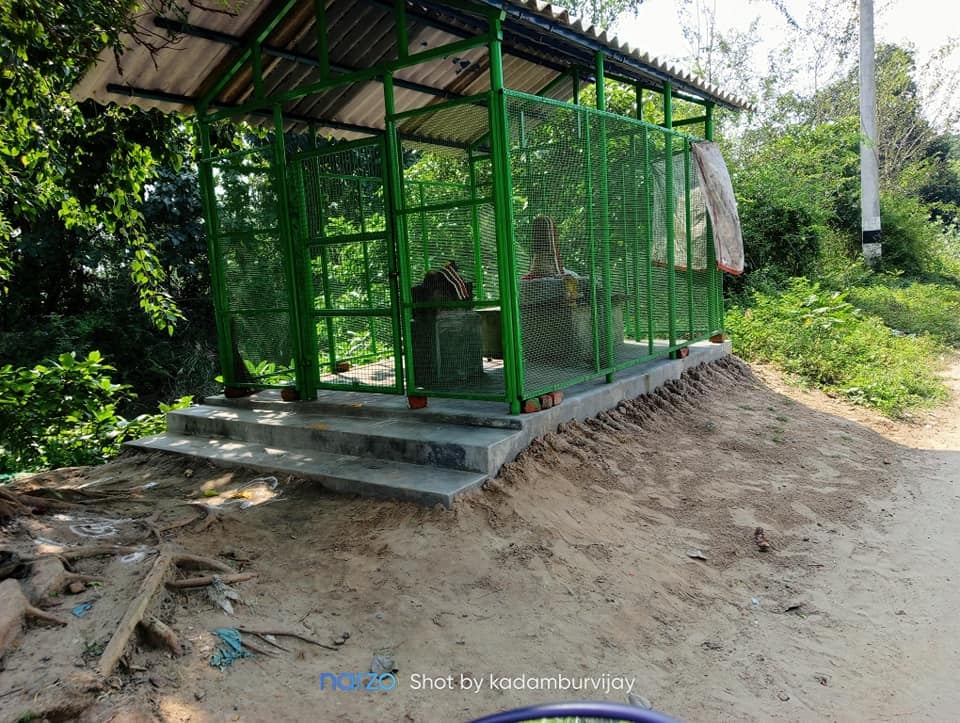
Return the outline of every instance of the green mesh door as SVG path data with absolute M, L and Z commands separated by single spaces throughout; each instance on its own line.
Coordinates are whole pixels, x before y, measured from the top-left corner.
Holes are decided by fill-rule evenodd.
M 202 171 L 209 174 L 209 186 L 212 190 L 209 208 L 214 292 L 218 296 L 217 317 L 224 381 L 227 386 L 256 388 L 291 385 L 295 379 L 295 351 L 290 309 L 291 291 L 288 279 L 289 269 L 281 237 L 275 177 L 271 166 L 274 150 L 270 147 L 257 147 L 201 160 Z
M 291 159 L 293 187 L 300 206 L 294 228 L 298 250 L 309 272 L 305 280 L 313 306 L 306 310 L 307 338 L 315 338 L 318 358 L 317 387 L 403 393 L 403 381 L 394 267 L 395 263 L 393 241 L 385 215 L 384 158 L 382 138 L 366 139 L 299 153 Z

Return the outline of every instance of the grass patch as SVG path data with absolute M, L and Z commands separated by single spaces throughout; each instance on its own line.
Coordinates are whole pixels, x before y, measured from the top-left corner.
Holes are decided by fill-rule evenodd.
M 872 285 L 849 288 L 846 299 L 867 313 L 881 318 L 888 327 L 910 334 L 929 334 L 948 346 L 960 346 L 960 288 L 951 285 L 904 280 L 898 277 L 882 276 Z
M 748 360 L 770 361 L 797 379 L 843 396 L 855 403 L 875 408 L 892 417 L 908 416 L 912 411 L 931 406 L 946 399 L 947 391 L 937 372 L 935 360 L 943 351 L 942 341 L 928 334 L 898 335 L 880 317 L 859 309 L 849 298 L 849 292 L 830 291 L 804 278 L 794 278 L 781 290 L 753 291 L 748 307 L 735 307 L 726 314 L 726 327 L 732 333 L 735 351 Z

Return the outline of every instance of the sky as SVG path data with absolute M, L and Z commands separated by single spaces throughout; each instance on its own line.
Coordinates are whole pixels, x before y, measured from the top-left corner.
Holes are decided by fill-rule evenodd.
M 946 42 L 951 34 L 960 36 L 960 8 L 949 0 L 876 0 L 876 33 L 879 40 L 913 43 L 921 53 L 929 53 Z M 677 0 L 645 0 L 636 18 L 629 18 L 619 24 L 615 31 L 621 39 L 659 56 L 681 57 L 687 53 L 687 47 L 677 22 Z M 753 0 L 717 0 L 717 16 L 720 25 L 744 28 L 754 16 L 761 15 L 763 28 L 775 37 L 783 30 L 784 24 L 778 12 L 770 4 Z M 785 4 L 795 17 L 803 18 L 810 3 L 794 0 Z
M 916 48 L 918 64 L 922 65 L 938 49 L 952 38 L 960 35 L 960 6 L 949 0 L 875 0 L 875 29 L 877 41 L 911 44 Z M 620 39 L 643 51 L 686 68 L 687 63 L 677 62 L 691 53 L 678 23 L 678 0 L 645 0 L 636 17 L 625 17 L 612 29 Z M 759 32 L 762 39 L 754 55 L 758 77 L 764 74 L 768 52 L 787 42 L 790 34 L 786 22 L 770 0 L 716 0 L 717 27 L 745 30 L 754 17 L 760 16 Z M 807 16 L 811 4 L 809 0 L 783 0 L 789 12 L 802 23 Z M 945 65 L 948 69 L 960 76 L 960 51 L 954 51 Z

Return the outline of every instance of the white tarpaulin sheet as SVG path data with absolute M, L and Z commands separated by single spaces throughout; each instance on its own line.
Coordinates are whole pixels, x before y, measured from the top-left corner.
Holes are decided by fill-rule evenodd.
M 731 181 L 727 167 L 717 144 L 713 142 L 705 141 L 692 144 L 692 149 L 705 198 L 707 209 L 712 223 L 718 268 L 733 274 L 741 274 L 744 269 L 744 256 L 742 235 L 737 206 Z
M 685 194 L 685 179 L 683 154 L 675 154 L 674 159 L 673 179 L 674 219 L 674 265 L 677 270 L 686 271 L 688 266 L 686 236 L 687 228 Z M 707 248 L 704 242 L 707 231 L 707 221 L 703 193 L 697 175 L 691 178 L 690 197 L 690 224 L 692 257 L 688 265 L 695 271 L 702 271 L 708 267 Z M 657 266 L 667 266 L 667 233 L 664 208 L 666 193 L 665 163 L 661 160 L 651 164 L 651 174 L 654 186 L 653 207 L 654 214 L 652 247 L 653 261 Z

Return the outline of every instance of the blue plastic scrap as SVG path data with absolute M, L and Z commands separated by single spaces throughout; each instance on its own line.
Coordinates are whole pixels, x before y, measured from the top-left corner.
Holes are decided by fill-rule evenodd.
M 85 602 L 77 605 L 72 608 L 72 614 L 77 617 L 83 617 L 93 606 L 93 604 L 89 602 Z
M 230 666 L 235 659 L 239 658 L 252 657 L 252 653 L 243 649 L 240 632 L 236 629 L 222 628 L 212 630 L 212 634 L 218 637 L 222 641 L 223 645 L 218 647 L 210 659 L 210 665 L 217 668 L 222 671 L 228 666 Z

